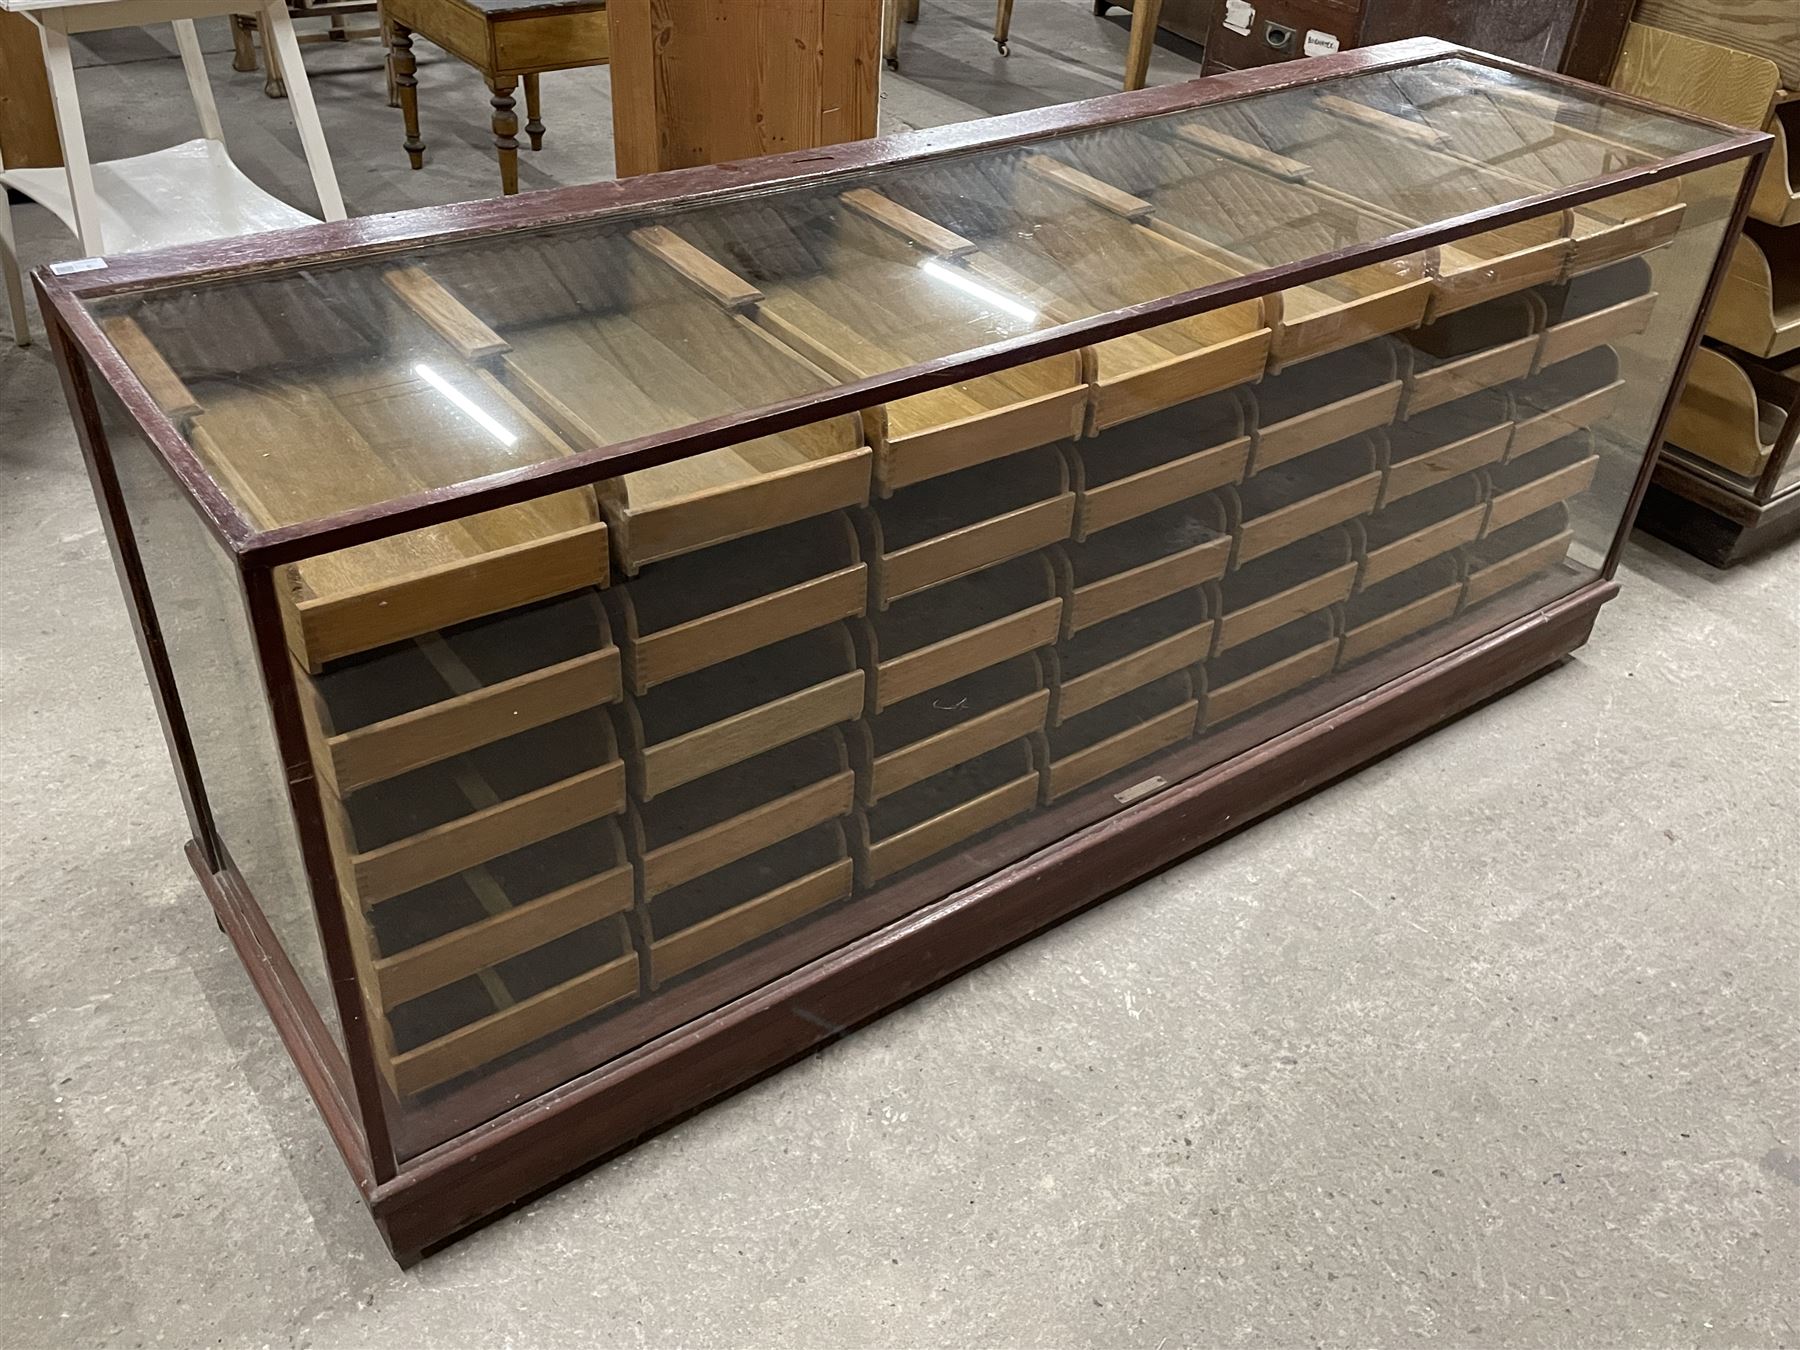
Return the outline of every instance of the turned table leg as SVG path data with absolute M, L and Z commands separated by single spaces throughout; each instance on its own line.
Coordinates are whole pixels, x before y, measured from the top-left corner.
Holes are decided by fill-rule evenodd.
M 230 28 L 233 44 L 233 70 L 242 73 L 254 72 L 258 67 L 258 60 L 252 28 L 253 20 L 245 15 L 239 14 L 230 16 Z
M 404 145 L 414 170 L 422 168 L 425 145 L 421 140 L 417 96 L 416 61 L 413 50 L 413 34 L 411 29 L 395 21 L 391 23 L 393 83 L 398 93 L 406 131 Z
M 489 77 L 493 115 L 492 123 L 501 172 L 503 195 L 515 195 L 518 191 L 518 148 L 517 133 L 519 128 L 514 95 L 518 81 L 517 76 Z
M 541 151 L 545 129 L 541 117 L 540 76 L 536 73 L 530 73 L 523 76 L 523 82 L 527 113 L 526 131 L 530 142 L 530 150 Z

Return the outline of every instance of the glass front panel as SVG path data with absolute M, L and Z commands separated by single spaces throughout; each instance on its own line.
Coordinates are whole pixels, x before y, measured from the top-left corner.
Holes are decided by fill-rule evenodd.
M 1595 580 L 1616 535 L 1741 181 L 1741 161 L 1176 321 L 639 473 L 298 562 L 281 574 L 289 643 L 400 1152 L 413 1155 L 1119 810 Z M 265 526 L 773 402 L 1338 249 L 1707 143 L 1707 135 L 1531 80 L 1446 62 L 1050 140 L 616 222 L 110 303 L 103 322 L 227 488 Z M 287 317 L 253 342 L 229 339 L 268 303 Z

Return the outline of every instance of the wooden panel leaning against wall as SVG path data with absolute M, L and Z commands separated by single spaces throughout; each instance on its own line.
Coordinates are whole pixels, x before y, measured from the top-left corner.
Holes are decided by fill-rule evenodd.
M 622 176 L 719 162 L 873 137 L 877 122 L 881 5 L 869 0 L 614 0 L 607 6 L 611 33 L 614 134 L 617 173 Z

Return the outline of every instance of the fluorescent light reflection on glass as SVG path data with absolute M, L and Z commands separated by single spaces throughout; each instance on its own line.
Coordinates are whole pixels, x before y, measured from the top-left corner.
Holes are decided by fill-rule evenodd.
M 428 383 L 448 400 L 459 410 L 479 425 L 504 446 L 512 447 L 518 438 L 430 367 L 423 363 L 416 363 L 413 369 L 416 375 Z
M 974 297 L 988 305 L 1023 321 L 1030 322 L 1039 319 L 1038 311 L 977 281 L 964 271 L 947 266 L 937 259 L 927 259 L 921 265 L 921 270 L 933 278 L 946 283 Z

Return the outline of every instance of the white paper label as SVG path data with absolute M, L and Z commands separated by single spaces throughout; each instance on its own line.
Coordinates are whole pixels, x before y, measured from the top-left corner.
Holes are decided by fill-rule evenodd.
M 1226 0 L 1225 12 L 1223 24 L 1226 29 L 1241 35 L 1248 35 L 1251 31 L 1256 12 L 1254 6 L 1246 0 Z
M 91 257 L 89 258 L 52 264 L 49 269 L 53 274 L 64 275 L 102 269 L 108 266 L 103 258 Z
M 1340 41 L 1335 35 L 1319 30 L 1308 30 L 1304 38 L 1303 51 L 1305 56 L 1311 57 L 1334 53 L 1340 51 Z

